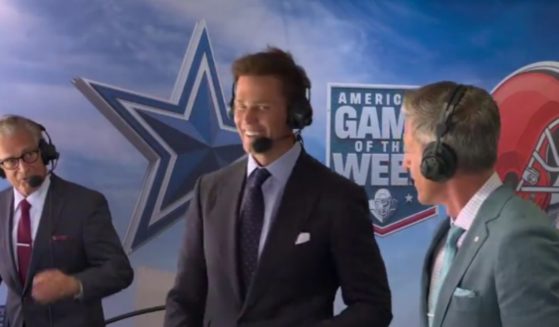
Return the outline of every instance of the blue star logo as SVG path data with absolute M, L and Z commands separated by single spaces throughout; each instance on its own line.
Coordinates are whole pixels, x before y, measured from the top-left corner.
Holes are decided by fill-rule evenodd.
M 192 36 L 170 99 L 163 100 L 77 77 L 74 82 L 76 86 L 148 160 L 149 164 L 147 170 L 139 200 L 134 210 L 124 241 L 124 247 L 130 253 L 168 227 L 184 214 L 188 207 L 196 180 L 200 175 L 220 168 L 241 157 L 244 153 L 233 122 L 227 115 L 227 108 L 221 88 L 206 27 L 203 22 L 197 24 Z

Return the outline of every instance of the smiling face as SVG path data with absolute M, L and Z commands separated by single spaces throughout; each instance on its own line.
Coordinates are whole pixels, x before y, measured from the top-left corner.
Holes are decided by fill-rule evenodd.
M 244 75 L 239 77 L 236 83 L 234 110 L 234 120 L 243 145 L 244 150 L 252 155 L 261 165 L 265 166 L 272 162 L 290 149 L 294 141 L 292 130 L 287 125 L 287 102 L 283 92 L 281 81 L 277 78 L 271 75 L 256 76 L 250 75 Z M 256 153 L 253 148 L 253 143 L 257 138 L 265 137 L 273 140 L 272 146 L 269 150 L 262 153 Z
M 36 188 L 31 187 L 27 181 L 32 176 L 46 177 L 47 173 L 47 168 L 43 163 L 39 153 L 38 159 L 32 163 L 28 163 L 20 159 L 15 169 L 3 169 L 7 179 L 12 186 L 20 193 L 26 197 L 36 190 Z M 34 151 L 38 150 L 38 144 L 36 140 L 30 132 L 24 129 L 17 129 L 14 133 L 2 135 L 0 133 L 0 162 L 9 158 L 19 158 Z
M 421 171 L 421 163 L 423 155 L 424 145 L 415 137 L 412 121 L 408 119 L 406 119 L 403 138 L 405 152 L 404 150 L 403 168 L 409 171 L 410 175 L 414 182 L 414 186 L 417 191 L 418 200 L 421 204 L 428 205 L 438 204 L 442 203 L 438 199 L 439 196 L 443 187 L 441 183 L 434 182 L 424 177 Z

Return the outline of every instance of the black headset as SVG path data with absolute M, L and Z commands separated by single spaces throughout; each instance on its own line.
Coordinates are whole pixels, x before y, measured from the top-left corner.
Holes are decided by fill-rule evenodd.
M 443 137 L 450 132 L 451 126 L 451 119 L 465 94 L 468 90 L 468 86 L 459 84 L 454 89 L 442 113 L 441 118 L 436 127 L 436 141 L 427 144 L 422 154 L 421 169 L 422 175 L 428 179 L 437 182 L 443 182 L 451 178 L 455 173 L 457 168 L 458 160 L 456 153 L 449 145 L 443 142 Z
M 310 101 L 311 91 L 310 86 L 306 82 L 303 88 L 305 88 L 303 93 L 298 92 L 293 100 L 288 104 L 287 111 L 288 112 L 287 119 L 287 124 L 290 129 L 295 130 L 301 130 L 312 123 L 313 110 Z M 231 99 L 229 102 L 228 115 L 232 121 L 234 118 L 234 109 L 235 95 L 236 81 L 232 86 Z
M 24 119 L 36 126 L 46 137 L 46 140 L 42 135 L 39 141 L 38 148 L 40 152 L 42 161 L 43 161 L 44 165 L 48 165 L 51 162 L 55 162 L 59 159 L 60 155 L 55 146 L 52 142 L 50 136 L 46 130 L 44 126 L 29 119 L 25 118 Z M 5 178 L 6 176 L 4 171 L 0 166 L 0 178 Z

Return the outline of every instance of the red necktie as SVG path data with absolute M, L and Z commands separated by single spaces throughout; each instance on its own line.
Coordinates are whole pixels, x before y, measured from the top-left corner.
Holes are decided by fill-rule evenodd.
M 31 224 L 30 219 L 30 209 L 31 205 L 24 199 L 20 202 L 21 216 L 18 226 L 17 235 L 17 253 L 18 259 L 19 277 L 23 285 L 25 282 L 31 257 L 32 249 Z

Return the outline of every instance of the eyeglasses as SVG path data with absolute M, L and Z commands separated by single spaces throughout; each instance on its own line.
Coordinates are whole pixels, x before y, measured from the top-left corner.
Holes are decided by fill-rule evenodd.
M 8 158 L 1 161 L 0 162 L 0 166 L 5 169 L 9 170 L 13 170 L 17 168 L 19 164 L 20 160 L 21 160 L 26 163 L 29 164 L 36 162 L 39 157 L 40 150 L 38 149 L 34 149 L 36 150 L 29 151 L 22 154 L 21 156 L 17 157 Z

